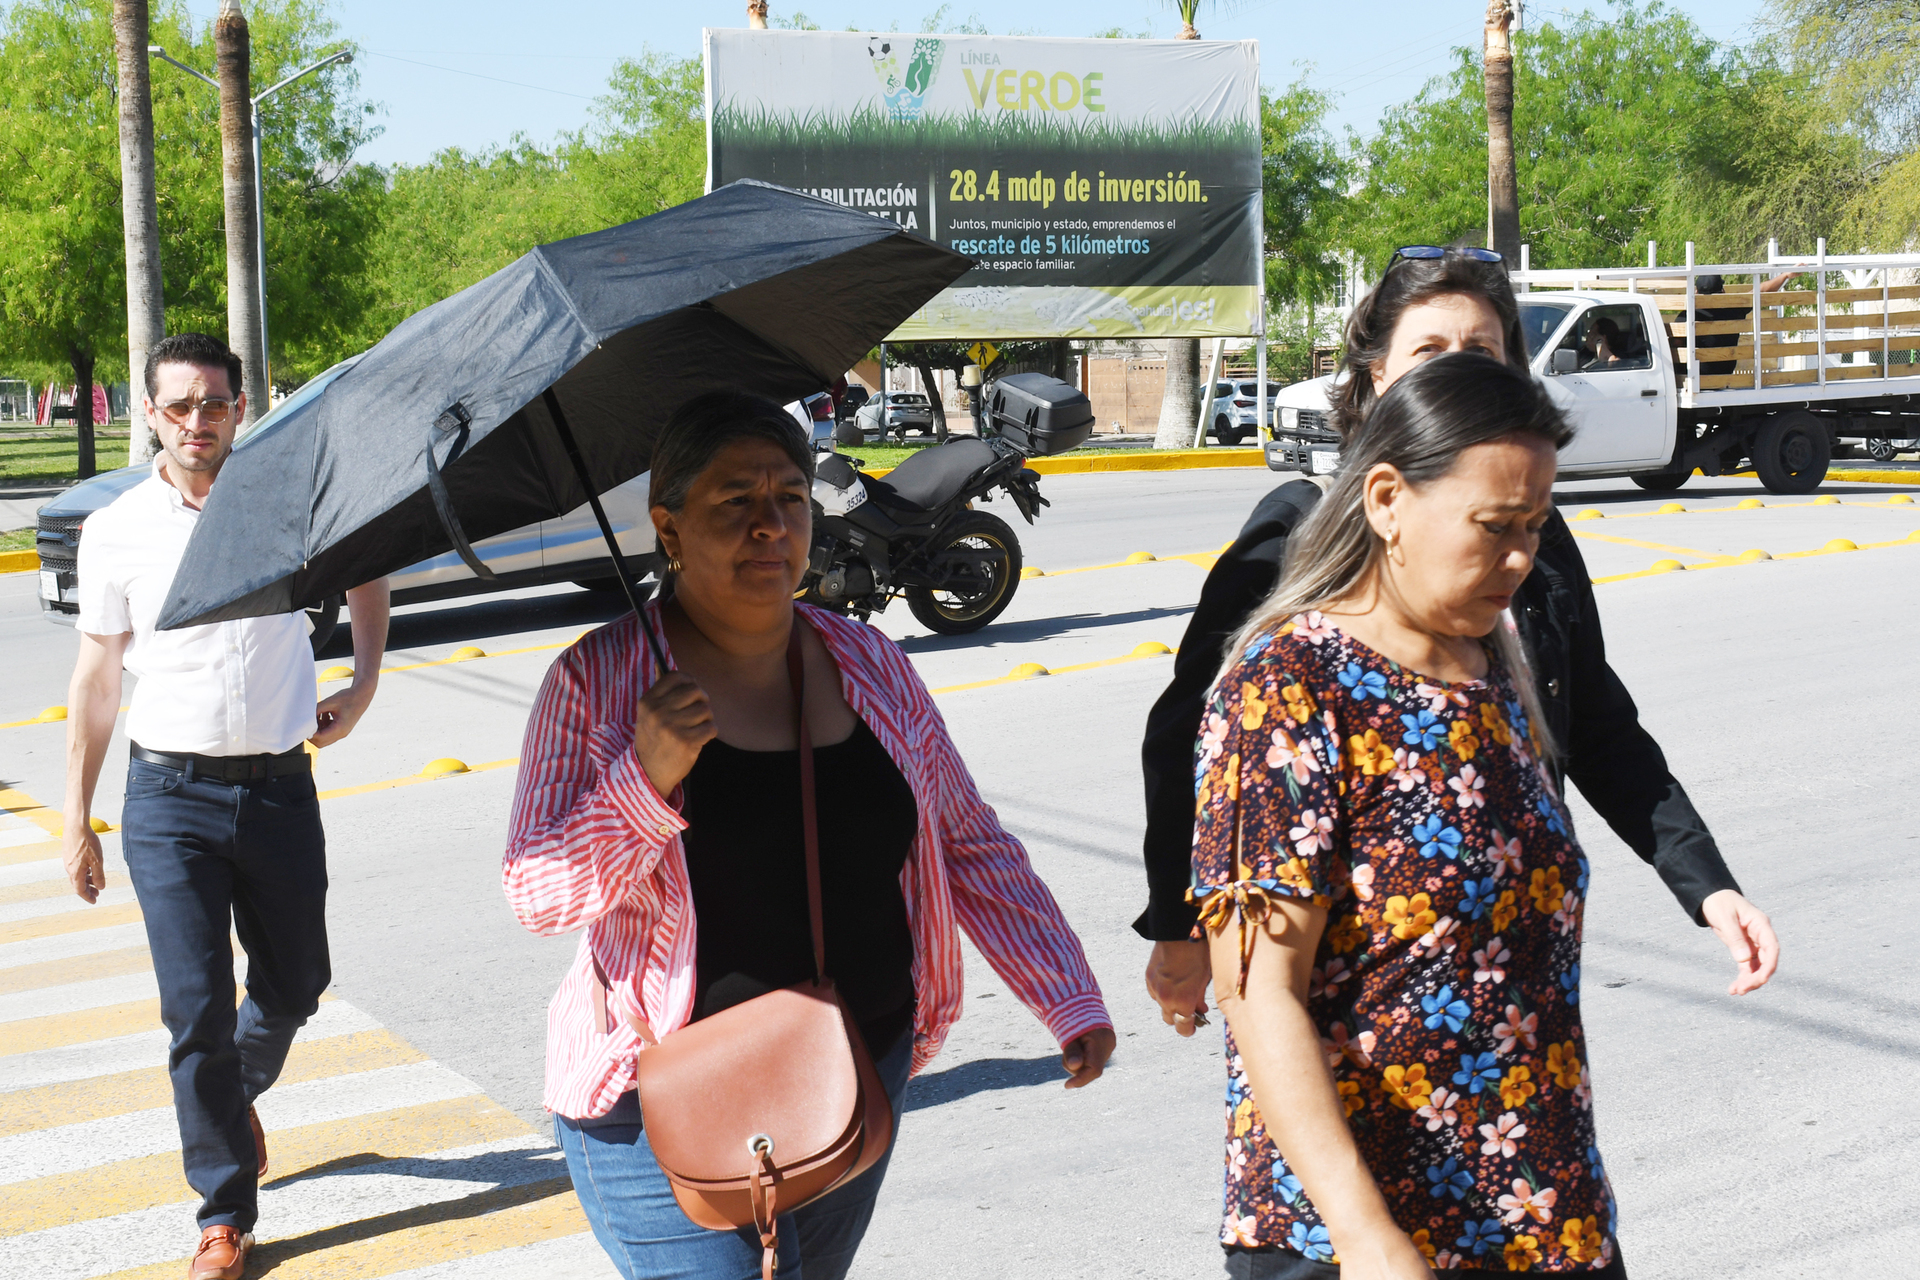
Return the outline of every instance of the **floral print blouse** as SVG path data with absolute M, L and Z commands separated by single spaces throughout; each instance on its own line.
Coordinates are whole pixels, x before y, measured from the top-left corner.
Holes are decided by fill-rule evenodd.
M 1253 642 L 1217 685 L 1197 749 L 1197 815 L 1191 899 L 1203 909 L 1197 935 L 1261 920 L 1275 895 L 1310 899 L 1330 912 L 1311 972 L 1308 1005 L 1357 1143 L 1394 1217 L 1438 1269 L 1577 1271 L 1605 1267 L 1615 1255 L 1616 1209 L 1595 1142 L 1579 997 L 1581 926 L 1589 873 L 1510 677 L 1495 657 L 1485 680 L 1443 685 L 1403 669 L 1310 611 Z M 1283 1246 L 1318 1262 L 1334 1261 L 1328 1229 L 1270 1140 L 1229 1031 L 1224 1245 Z

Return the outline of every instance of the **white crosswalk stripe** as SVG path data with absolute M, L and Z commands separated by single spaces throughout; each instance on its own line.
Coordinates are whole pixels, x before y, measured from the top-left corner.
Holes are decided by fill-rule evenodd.
M 274 1164 L 260 1192 L 259 1250 L 251 1267 L 288 1280 L 403 1276 L 410 1280 L 492 1280 L 537 1275 L 546 1280 L 607 1280 L 614 1272 L 587 1230 L 551 1138 L 492 1103 L 472 1081 L 422 1056 L 349 1002 L 329 998 L 301 1031 L 281 1082 L 257 1102 Z M 126 916 L 134 897 L 109 836 L 109 888 L 100 905 L 120 909 L 95 928 L 74 913 L 98 910 L 67 894 L 35 896 L 33 888 L 65 879 L 57 856 L 0 866 L 0 891 L 19 900 L 0 903 L 0 925 L 14 940 L 0 943 L 0 1046 L 0 1128 L 0 1274 L 48 1280 L 174 1280 L 196 1241 L 195 1198 L 180 1173 L 178 1128 L 164 1075 L 169 1035 L 157 1025 L 157 984 L 145 951 L 145 926 Z M 0 808 L 0 851 L 50 843 L 48 831 Z M 236 977 L 244 978 L 245 957 L 236 955 Z

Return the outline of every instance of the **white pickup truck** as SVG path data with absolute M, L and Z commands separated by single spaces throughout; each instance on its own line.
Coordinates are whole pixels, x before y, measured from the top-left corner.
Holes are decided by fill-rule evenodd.
M 1828 256 L 1821 252 L 1804 259 L 1773 254 L 1765 264 L 1696 264 L 1689 244 L 1687 267 L 1533 271 L 1525 265 L 1513 275 L 1532 369 L 1568 413 L 1578 432 L 1559 458 L 1562 477 L 1628 476 L 1644 489 L 1678 489 L 1696 472 L 1712 477 L 1752 468 L 1770 493 L 1811 493 L 1825 478 L 1836 437 L 1898 439 L 1920 436 L 1920 282 L 1920 254 Z M 1277 423 L 1263 446 L 1269 468 L 1321 474 L 1338 466 L 1339 448 L 1328 401 L 1333 376 L 1291 385 L 1277 396 Z M 1760 292 L 1763 279 L 1794 272 L 1793 291 Z M 1741 277 L 1718 294 L 1698 293 L 1698 279 Z

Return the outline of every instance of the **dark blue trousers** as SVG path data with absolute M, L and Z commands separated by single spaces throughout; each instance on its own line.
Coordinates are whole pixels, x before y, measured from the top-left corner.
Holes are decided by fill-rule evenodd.
M 278 1076 L 298 1028 L 312 1015 L 331 978 L 324 914 L 327 885 L 324 838 L 312 775 L 309 771 L 242 785 L 217 782 L 135 759 L 130 762 L 123 809 L 123 850 L 144 919 L 159 988 L 162 1020 L 171 1034 L 169 1064 L 187 1182 L 204 1198 L 197 1217 L 202 1227 L 228 1224 L 250 1232 L 257 1216 L 257 1159 L 246 1111 Z M 230 927 L 247 954 L 246 999 L 236 1008 Z

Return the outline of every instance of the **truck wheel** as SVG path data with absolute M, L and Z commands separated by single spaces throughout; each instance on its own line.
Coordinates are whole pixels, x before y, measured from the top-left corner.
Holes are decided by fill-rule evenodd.
M 1630 477 L 1635 484 L 1642 489 L 1657 492 L 1666 492 L 1676 490 L 1684 485 L 1691 477 L 1691 472 L 1674 473 L 1670 472 L 1636 473 Z
M 1782 495 L 1811 493 L 1825 480 L 1831 456 L 1832 437 L 1827 424 L 1814 414 L 1803 410 L 1773 415 L 1759 428 L 1751 451 L 1757 476 L 1769 492 Z
M 320 604 L 305 610 L 310 623 L 310 642 L 312 651 L 316 657 L 336 632 L 340 612 L 344 602 L 344 596 L 335 596 Z
M 924 625 L 938 634 L 956 635 L 977 631 L 992 622 L 1010 604 L 1020 579 L 1022 552 L 1014 531 L 1001 519 L 983 512 L 969 512 L 948 527 L 943 546 L 927 555 L 931 561 L 949 549 L 1004 551 L 1005 559 L 985 573 L 983 581 L 974 588 L 956 591 L 909 586 L 904 593 L 913 615 Z

